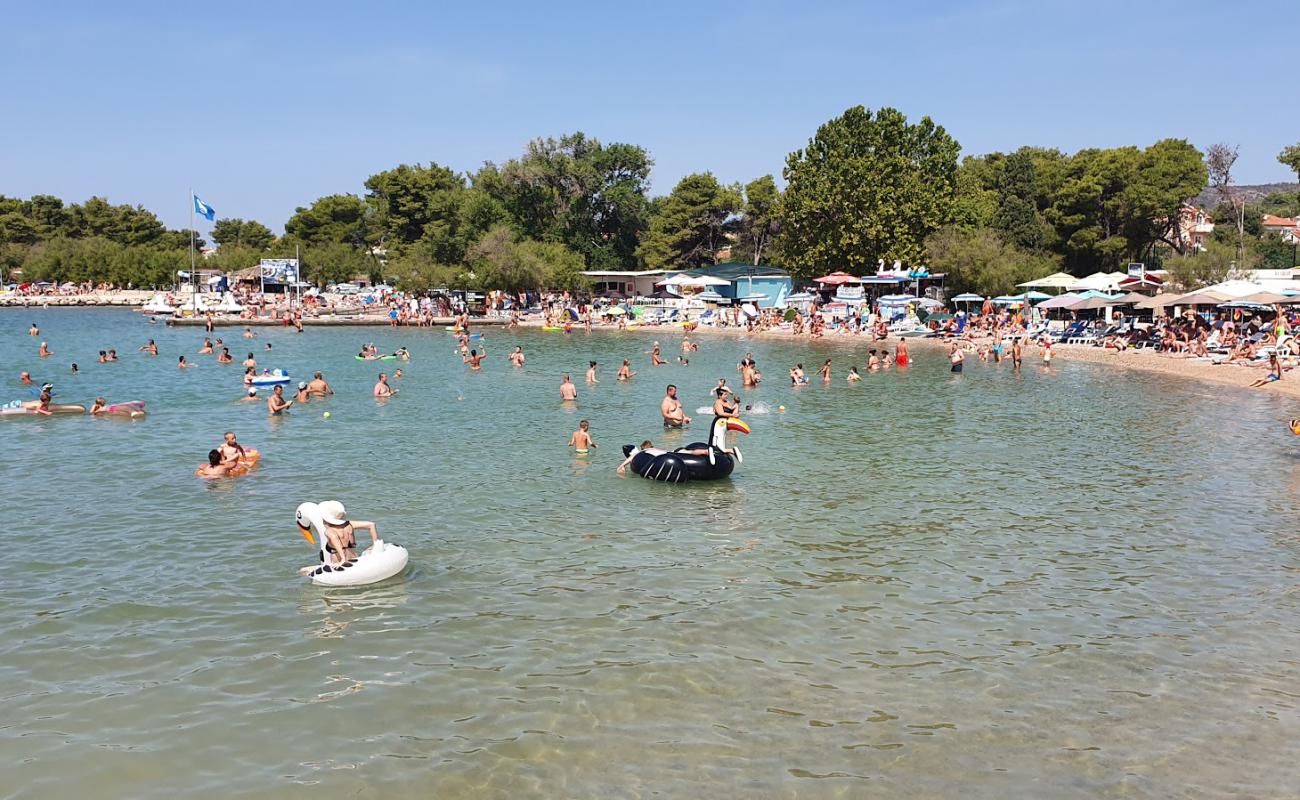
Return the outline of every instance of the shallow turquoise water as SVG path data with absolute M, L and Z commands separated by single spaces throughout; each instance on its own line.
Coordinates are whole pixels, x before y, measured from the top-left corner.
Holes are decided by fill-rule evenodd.
M 846 385 L 843 370 L 866 356 L 840 344 L 806 345 L 705 337 L 690 366 L 649 367 L 649 334 L 487 333 L 492 356 L 482 374 L 468 374 L 444 331 L 361 329 L 262 332 L 252 345 L 259 361 L 305 379 L 321 368 L 339 395 L 271 421 L 261 404 L 239 404 L 241 368 L 197 356 L 201 329 L 166 330 L 124 311 L 0 311 L 2 380 L 16 399 L 18 370 L 56 381 L 59 401 L 146 399 L 152 413 L 142 422 L 74 418 L 0 420 L 0 473 L 10 519 L 9 568 L 0 586 L 0 740 L 6 759 L 3 797 L 429 797 L 1294 796 L 1300 777 L 1294 744 L 1300 731 L 1300 538 L 1295 534 L 1300 457 L 1283 421 L 1297 414 L 1286 399 L 1065 362 L 1049 373 L 969 363 L 965 375 L 951 377 L 939 352 L 919 350 L 915 366 Z M 649 437 L 669 445 L 702 437 L 661 429 L 657 402 L 671 380 L 693 410 L 748 349 L 770 380 L 745 398 L 789 410 L 751 417 L 744 462 L 730 481 L 673 487 L 614 475 L 621 445 Z M 313 554 L 292 525 L 296 503 L 332 497 L 411 549 L 413 566 L 403 581 L 357 590 L 319 590 L 295 578 Z M 255 475 L 205 484 L 190 474 L 226 428 L 265 454 Z M 387 351 L 404 344 L 415 354 L 394 400 L 379 404 L 368 395 L 378 367 L 351 358 L 370 339 Z M 835 382 L 792 391 L 783 374 L 797 360 L 811 370 L 832 355 Z M 580 461 L 563 447 L 579 418 L 590 418 L 599 450 Z M 580 386 L 577 409 L 561 407 L 556 386 L 566 369 Z M 41 361 L 25 328 L 35 319 L 56 356 Z M 503 354 L 518 342 L 530 358 L 524 371 L 508 369 Z M 630 385 L 612 380 L 625 355 L 641 373 Z M 239 358 L 248 350 L 236 329 L 218 329 Z M 582 384 L 587 359 L 600 361 L 601 384 Z M 151 335 L 163 351 L 156 360 L 133 351 Z M 124 360 L 99 366 L 94 353 L 111 346 Z M 202 366 L 177 371 L 179 352 Z M 658 338 L 675 355 L 677 334 Z

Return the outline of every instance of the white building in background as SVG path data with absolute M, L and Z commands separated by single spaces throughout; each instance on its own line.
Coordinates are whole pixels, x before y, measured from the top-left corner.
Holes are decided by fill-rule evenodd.
M 1186 252 L 1197 252 L 1205 250 L 1215 227 L 1212 216 L 1203 209 L 1185 203 L 1179 210 L 1179 235 Z
M 1287 243 L 1295 243 L 1300 240 L 1300 219 L 1276 216 L 1264 213 L 1261 224 L 1265 232 L 1278 233 Z

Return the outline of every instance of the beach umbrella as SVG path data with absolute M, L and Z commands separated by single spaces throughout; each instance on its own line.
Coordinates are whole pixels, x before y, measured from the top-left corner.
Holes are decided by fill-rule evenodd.
M 1261 305 L 1290 304 L 1300 302 L 1300 296 L 1293 296 L 1265 291 L 1249 295 L 1239 298 L 1237 302 L 1240 302 Z
M 982 302 L 985 298 L 980 295 L 972 293 L 963 293 L 952 298 L 952 302 L 956 303 L 975 302 Z
M 1062 289 L 1078 283 L 1078 279 L 1068 273 L 1058 272 L 1051 275 L 1041 278 L 1017 284 L 1017 288 L 1053 288 Z
M 1115 299 L 1115 305 L 1125 305 L 1136 304 L 1147 300 L 1149 297 L 1138 292 L 1129 292 Z
M 627 313 L 626 309 L 620 306 L 612 306 L 601 312 L 602 314 L 621 316 Z
M 695 295 L 695 298 L 702 301 L 715 303 L 724 299 L 723 296 L 716 292 L 712 291 L 704 291 Z
M 920 305 L 928 310 L 929 309 L 940 308 L 944 304 L 932 298 L 926 297 L 921 297 L 919 300 Z
M 1217 292 L 1206 289 L 1180 296 L 1174 299 L 1171 304 L 1176 305 L 1216 305 L 1230 299 L 1229 297 Z
M 1082 302 L 1087 299 L 1076 294 L 1063 294 L 1056 297 L 1045 300 L 1037 304 L 1037 308 L 1046 310 L 1055 309 L 1069 309 L 1074 307 L 1078 303 Z
M 828 285 L 840 285 L 848 283 L 862 283 L 861 279 L 857 277 L 841 271 L 837 271 L 813 280 L 818 283 Z

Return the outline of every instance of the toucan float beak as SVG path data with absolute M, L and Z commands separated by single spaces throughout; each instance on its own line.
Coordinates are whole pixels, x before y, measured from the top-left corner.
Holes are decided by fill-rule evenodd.
M 747 434 L 751 432 L 750 426 L 742 420 L 737 418 L 731 418 L 727 420 L 726 426 L 728 431 L 738 431 Z
M 309 528 L 298 525 L 299 531 L 310 544 L 315 547 L 316 543 Z

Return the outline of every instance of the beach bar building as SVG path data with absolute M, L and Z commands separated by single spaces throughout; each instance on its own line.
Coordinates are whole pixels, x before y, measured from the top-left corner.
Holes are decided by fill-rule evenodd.
M 713 288 L 723 298 L 732 302 L 751 303 L 761 308 L 777 307 L 784 304 L 784 300 L 793 290 L 793 282 L 789 272 L 769 265 L 756 265 L 731 262 L 685 271 L 691 277 L 708 277 L 727 281 L 729 285 L 718 285 Z
M 669 273 L 664 270 L 612 271 L 594 270 L 581 273 L 592 281 L 592 293 L 598 296 L 609 296 L 615 293 L 625 297 L 648 296 L 655 292 L 655 284 Z

